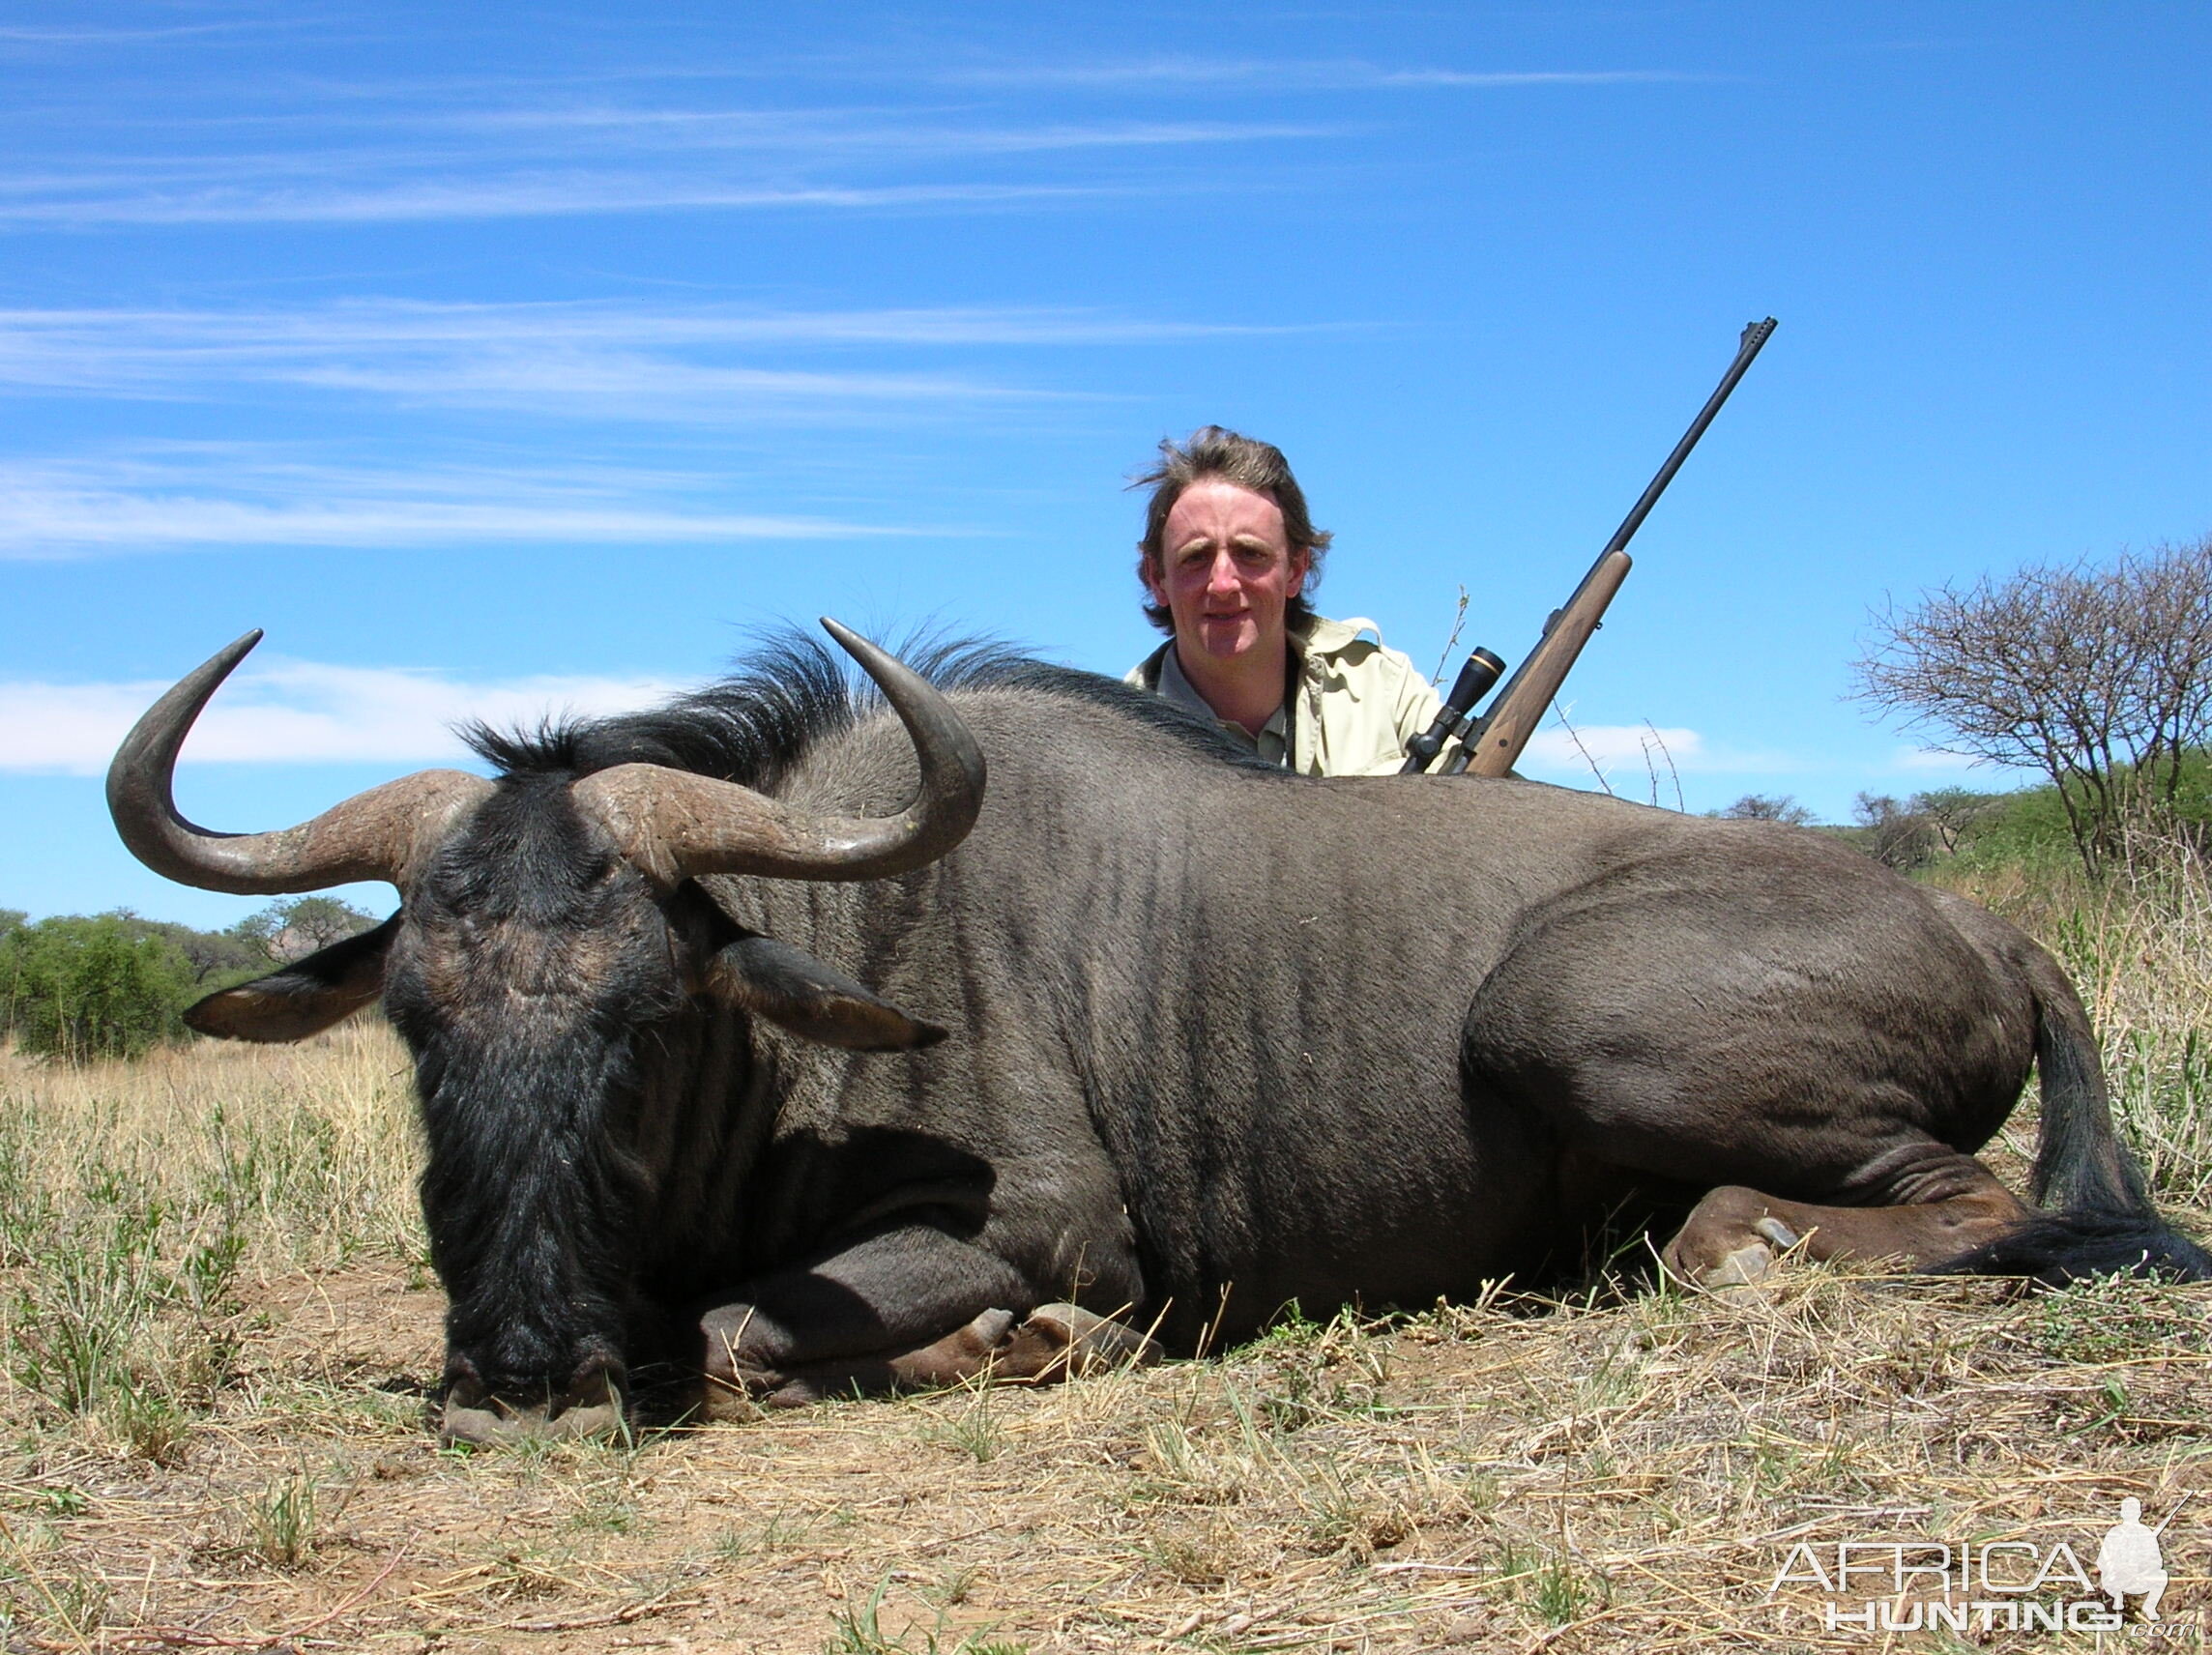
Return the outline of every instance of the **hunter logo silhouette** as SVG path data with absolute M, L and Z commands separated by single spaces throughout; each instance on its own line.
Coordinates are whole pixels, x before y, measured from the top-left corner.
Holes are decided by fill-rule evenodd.
M 2124 1611 L 2126 1594 L 2142 1594 L 2141 1614 L 2146 1621 L 2159 1620 L 2157 1605 L 2169 1580 L 2164 1566 L 2159 1537 L 2166 1524 L 2153 1529 L 2140 1523 L 2140 1500 L 2129 1496 L 2120 1503 L 2120 1522 L 2107 1531 L 2096 1556 L 2100 1589 L 2109 1597 L 2115 1612 Z

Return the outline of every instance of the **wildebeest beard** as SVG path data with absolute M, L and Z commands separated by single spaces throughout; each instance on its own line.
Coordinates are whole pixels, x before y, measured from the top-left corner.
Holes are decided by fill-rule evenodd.
M 676 969 L 669 918 L 652 887 L 568 802 L 566 777 L 532 775 L 505 779 L 464 830 L 443 848 L 409 900 L 409 918 L 387 966 L 386 1010 L 413 1053 L 429 1156 L 421 1188 L 433 1263 L 450 1294 L 448 1384 L 463 1394 L 580 1396 L 626 1380 L 623 1355 L 642 1330 L 632 1293 L 647 1178 L 630 1147 L 643 1079 L 639 1056 L 692 1012 Z

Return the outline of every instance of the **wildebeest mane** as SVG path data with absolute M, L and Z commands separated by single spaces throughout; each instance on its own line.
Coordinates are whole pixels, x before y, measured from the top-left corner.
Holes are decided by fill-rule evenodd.
M 727 677 L 652 709 L 607 716 L 547 718 L 534 727 L 502 730 L 477 720 L 458 730 L 463 741 L 505 775 L 583 775 L 627 763 L 650 763 L 771 790 L 815 743 L 844 731 L 884 705 L 880 692 L 815 638 L 793 629 L 771 636 Z M 1011 688 L 1108 707 L 1221 761 L 1284 773 L 1229 740 L 1219 730 L 1161 698 L 1107 678 L 1036 659 L 1001 641 L 922 633 L 892 651 L 910 667 L 938 687 L 950 690 Z

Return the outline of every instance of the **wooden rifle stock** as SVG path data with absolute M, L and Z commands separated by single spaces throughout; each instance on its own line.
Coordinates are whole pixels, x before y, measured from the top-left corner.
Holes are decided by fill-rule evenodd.
M 1468 738 L 1465 773 L 1488 777 L 1503 776 L 1511 770 L 1632 566 L 1627 552 L 1614 549 L 1602 556 L 1565 605 L 1552 617 L 1539 643 L 1517 670 L 1476 736 Z
M 1564 606 L 1550 618 L 1539 643 L 1505 684 L 1491 711 L 1466 740 L 1451 771 L 1489 777 L 1502 776 L 1512 769 L 1629 570 L 1632 562 L 1624 549 L 1778 324 L 1771 317 L 1745 327 L 1736 357 L 1717 388 Z

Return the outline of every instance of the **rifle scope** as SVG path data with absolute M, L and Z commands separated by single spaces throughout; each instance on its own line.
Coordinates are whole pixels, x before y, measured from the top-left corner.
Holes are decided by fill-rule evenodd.
M 1506 665 L 1502 658 L 1486 648 L 1478 647 L 1471 652 L 1430 727 L 1408 743 L 1408 757 L 1399 774 L 1423 773 L 1454 734 L 1465 735 L 1470 713 L 1500 678 Z

